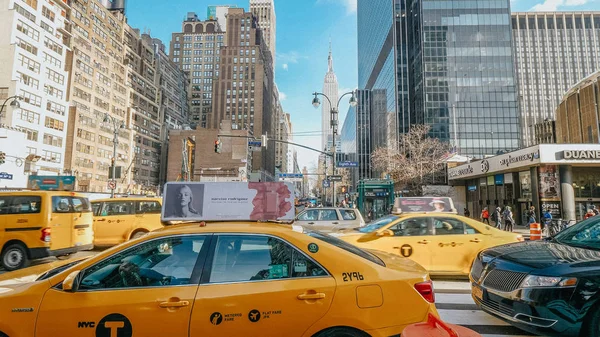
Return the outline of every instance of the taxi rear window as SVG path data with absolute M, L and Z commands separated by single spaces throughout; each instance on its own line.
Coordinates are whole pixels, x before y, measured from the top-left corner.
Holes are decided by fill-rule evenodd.
M 313 231 L 307 231 L 306 234 L 312 237 L 320 240 L 330 244 L 354 254 L 372 262 L 384 267 L 386 266 L 384 262 L 381 259 L 374 255 L 357 247 L 337 238 L 319 232 Z

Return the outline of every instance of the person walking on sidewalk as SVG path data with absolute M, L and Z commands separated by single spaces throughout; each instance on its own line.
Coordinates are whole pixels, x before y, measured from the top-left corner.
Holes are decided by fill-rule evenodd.
M 470 217 L 470 213 L 469 209 L 465 207 L 464 210 L 464 216 L 466 217 Z
M 530 225 L 534 223 L 536 223 L 536 219 L 535 208 L 534 206 L 530 206 L 530 208 L 528 212 L 527 211 L 527 215 L 528 223 L 526 224 Z
M 506 231 L 513 232 L 513 228 L 514 222 L 513 214 L 511 209 L 510 206 L 506 206 L 505 209 L 502 214 L 502 218 L 503 218 L 505 223 L 504 230 Z
M 495 224 L 495 227 L 498 229 L 502 229 L 502 210 L 498 205 L 494 210 L 493 214 L 492 215 L 492 220 Z
M 487 224 L 490 225 L 489 218 L 490 215 L 489 214 L 488 207 L 485 207 L 482 212 L 481 214 L 482 222 Z

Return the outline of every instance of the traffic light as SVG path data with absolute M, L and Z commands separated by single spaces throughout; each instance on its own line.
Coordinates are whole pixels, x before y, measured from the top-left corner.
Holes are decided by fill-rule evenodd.
M 221 151 L 221 142 L 219 139 L 215 141 L 215 153 L 219 153 L 220 155 Z
M 5 164 L 6 160 L 6 153 L 2 152 L 0 152 L 0 165 Z

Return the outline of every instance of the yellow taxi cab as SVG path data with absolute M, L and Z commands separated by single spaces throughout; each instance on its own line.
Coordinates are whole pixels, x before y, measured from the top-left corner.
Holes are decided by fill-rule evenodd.
M 151 231 L 162 228 L 161 217 L 161 212 L 162 198 L 128 198 L 121 198 L 101 199 L 92 201 L 92 205 L 94 214 L 94 246 L 110 246 L 119 244 L 128 240 L 140 237 Z
M 379 219 L 364 227 L 333 234 L 338 238 L 362 248 L 380 250 L 409 258 L 421 265 L 432 275 L 468 275 L 473 261 L 478 253 L 484 249 L 505 244 L 523 241 L 522 235 L 500 230 L 475 220 L 463 216 L 457 215 L 452 206 L 437 211 L 428 209 L 423 210 L 423 206 L 434 207 L 440 200 L 449 205 L 453 204 L 449 198 L 406 198 L 411 201 L 403 200 L 411 207 L 406 207 L 397 213 Z
M 9 192 L 0 192 L 0 260 L 4 269 L 9 270 L 16 270 L 27 266 L 31 260 L 52 256 L 63 257 L 84 250 L 91 250 L 93 246 L 92 210 L 88 199 L 82 195 L 71 192 L 49 191 L 13 191 Z
M 191 223 L 168 226 L 111 248 L 85 260 L 45 271 L 37 270 L 28 277 L 23 270 L 13 279 L 9 273 L 0 277 L 0 336 L 18 337 L 25 336 L 121 336 L 253 336 L 380 337 L 399 336 L 407 326 L 439 316 L 434 305 L 435 297 L 432 282 L 424 269 L 411 260 L 383 252 L 363 250 L 336 238 L 295 225 L 267 222 L 294 218 L 293 204 L 285 199 L 293 187 L 282 183 L 231 183 L 242 188 L 223 188 L 222 183 L 187 183 L 182 187 L 194 196 L 171 205 L 194 212 L 175 212 L 178 216 L 164 216 L 173 212 L 168 207 L 160 218 L 164 221 L 176 221 L 181 216 Z M 277 193 L 279 197 L 263 198 L 267 193 Z

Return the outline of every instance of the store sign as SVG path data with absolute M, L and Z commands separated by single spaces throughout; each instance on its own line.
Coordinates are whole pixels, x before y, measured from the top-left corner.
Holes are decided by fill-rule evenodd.
M 290 221 L 294 219 L 294 189 L 292 183 L 277 182 L 271 183 L 251 183 L 237 182 L 215 183 L 182 182 L 184 183 L 167 183 L 165 187 L 161 217 L 162 221 L 252 221 L 283 220 Z
M 545 201 L 547 202 L 542 202 L 541 206 L 542 210 L 549 210 L 552 215 L 553 219 L 560 218 L 561 218 L 561 205 L 559 201 Z
M 475 185 L 472 185 L 468 186 L 468 191 L 475 192 L 473 191 L 477 191 L 477 186 Z
M 539 151 L 534 151 L 536 152 L 525 153 L 527 154 L 513 155 L 508 155 L 508 157 L 500 160 L 500 165 L 503 166 L 509 167 L 511 165 L 523 162 L 532 162 L 536 159 L 539 159 Z
M 452 178 L 459 177 L 472 174 L 474 173 L 474 169 L 473 168 L 470 164 L 465 167 L 456 168 L 449 171 L 449 177 Z
M 563 156 L 564 159 L 569 160 L 583 160 L 596 159 L 600 160 L 600 150 L 596 151 L 592 150 L 566 150 L 562 152 Z
M 495 175 L 495 184 L 498 185 L 504 185 L 504 174 L 499 174 Z

